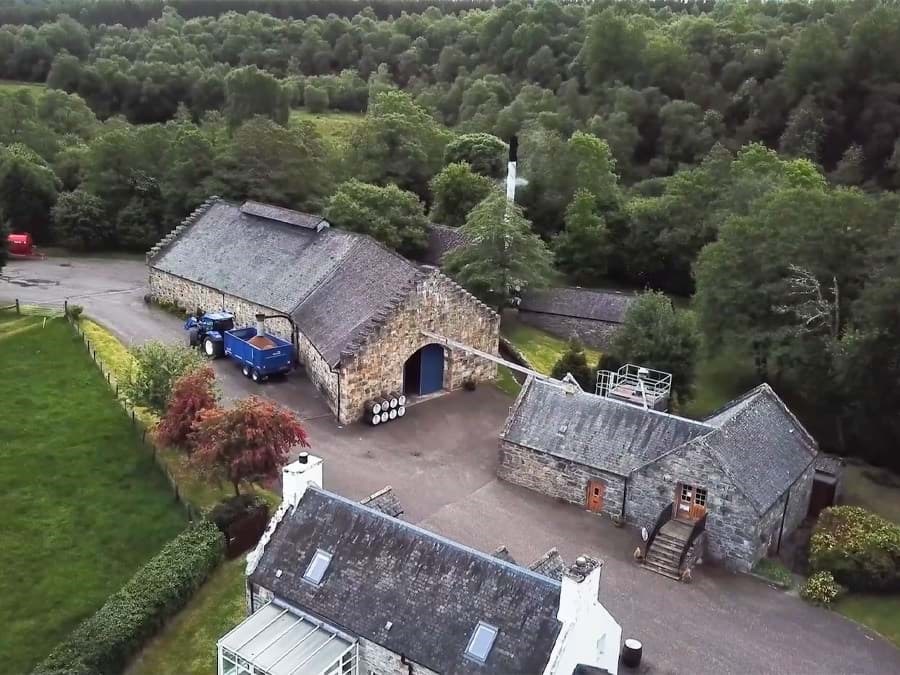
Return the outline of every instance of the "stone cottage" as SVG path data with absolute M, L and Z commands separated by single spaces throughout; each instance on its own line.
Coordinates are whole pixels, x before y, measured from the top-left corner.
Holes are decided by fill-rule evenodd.
M 499 476 L 508 481 L 654 531 L 658 525 L 672 521 L 671 530 L 689 532 L 702 519 L 707 556 L 744 571 L 776 548 L 807 516 L 818 445 L 769 386 L 762 384 L 700 422 L 581 391 L 556 382 L 531 379 L 526 383 L 516 401 L 501 436 Z M 683 550 L 676 550 L 668 572 L 676 574 Z M 686 533 L 679 543 L 689 546 Z
M 500 316 L 435 268 L 414 264 L 367 236 L 332 228 L 322 217 L 249 201 L 240 205 L 212 197 L 147 254 L 150 296 L 156 301 L 175 304 L 186 310 L 225 310 L 234 314 L 236 326 L 251 326 L 257 313 L 282 316 L 268 321 L 268 331 L 294 342 L 301 362 L 342 424 L 360 419 L 367 400 L 391 391 L 417 396 L 461 387 L 467 379 L 486 380 L 494 378 L 497 367 L 488 360 L 441 345 L 421 333 L 426 331 L 488 353 L 497 354 Z
M 349 500 L 322 489 L 317 457 L 304 456 L 286 485 L 284 500 L 247 564 L 248 617 L 218 641 L 219 673 L 262 672 L 278 675 L 441 673 L 571 675 L 578 666 L 592 668 L 589 672 L 615 674 L 618 668 L 621 628 L 598 599 L 603 564 L 584 555 L 563 569 L 558 580 L 475 550 L 398 519 L 381 510 Z
M 636 297 L 632 294 L 620 291 L 564 287 L 525 291 L 518 308 L 519 320 L 565 339 L 575 335 L 587 346 L 603 350 L 608 347 L 616 331 L 622 323 L 628 308 Z

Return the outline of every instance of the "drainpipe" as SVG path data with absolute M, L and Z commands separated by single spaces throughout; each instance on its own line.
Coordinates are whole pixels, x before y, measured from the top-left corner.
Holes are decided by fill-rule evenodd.
M 627 498 L 628 482 L 628 477 L 626 476 L 623 480 L 623 499 L 621 507 L 621 511 L 620 515 L 624 523 L 625 520 L 625 514 Z
M 408 671 L 408 675 L 413 675 L 413 662 L 407 659 L 404 653 L 401 653 L 401 664 L 407 666 Z
M 785 522 L 786 518 L 786 514 L 787 510 L 790 500 L 791 491 L 794 486 L 792 484 L 788 491 L 783 512 L 779 531 L 778 542 L 776 549 L 776 553 L 780 553 Z

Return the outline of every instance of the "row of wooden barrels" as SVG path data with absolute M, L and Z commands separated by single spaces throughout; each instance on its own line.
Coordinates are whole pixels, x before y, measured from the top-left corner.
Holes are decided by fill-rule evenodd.
M 367 402 L 365 406 L 365 419 L 373 426 L 385 423 L 404 416 L 406 411 L 406 396 L 400 393 L 392 392 L 378 397 Z

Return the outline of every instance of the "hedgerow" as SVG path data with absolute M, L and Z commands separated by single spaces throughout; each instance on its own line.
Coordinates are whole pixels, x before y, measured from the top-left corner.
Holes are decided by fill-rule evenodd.
M 212 522 L 204 521 L 191 526 L 172 540 L 97 611 L 82 623 L 37 666 L 31 675 L 104 675 L 121 673 L 130 659 L 162 626 L 168 619 L 181 610 L 223 558 L 224 542 L 222 535 Z

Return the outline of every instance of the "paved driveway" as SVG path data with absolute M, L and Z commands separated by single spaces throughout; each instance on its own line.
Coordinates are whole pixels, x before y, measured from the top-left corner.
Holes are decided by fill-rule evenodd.
M 242 377 L 233 365 L 223 360 L 214 364 L 227 399 L 259 392 L 295 409 L 305 417 L 315 453 L 325 458 L 325 487 L 352 498 L 361 498 L 390 483 L 406 508 L 406 519 L 486 552 L 505 544 L 516 559 L 526 564 L 556 545 L 567 561 L 584 552 L 604 559 L 601 598 L 629 635 L 645 642 L 644 673 L 683 673 L 900 674 L 900 653 L 884 640 L 831 612 L 820 610 L 752 578 L 708 567 L 698 572 L 692 585 L 679 584 L 636 567 L 630 555 L 639 540 L 634 530 L 613 528 L 608 521 L 579 509 L 496 480 L 497 436 L 512 400 L 491 386 L 483 386 L 474 392 L 459 391 L 412 407 L 403 421 L 377 427 L 338 425 L 309 381 L 299 374 L 258 387 Z M 184 339 L 178 319 L 143 304 L 145 271 L 140 261 L 74 259 L 14 262 L 4 270 L 0 283 L 0 300 L 18 297 L 29 302 L 61 301 L 68 296 L 125 340 L 136 343 L 149 338 Z

